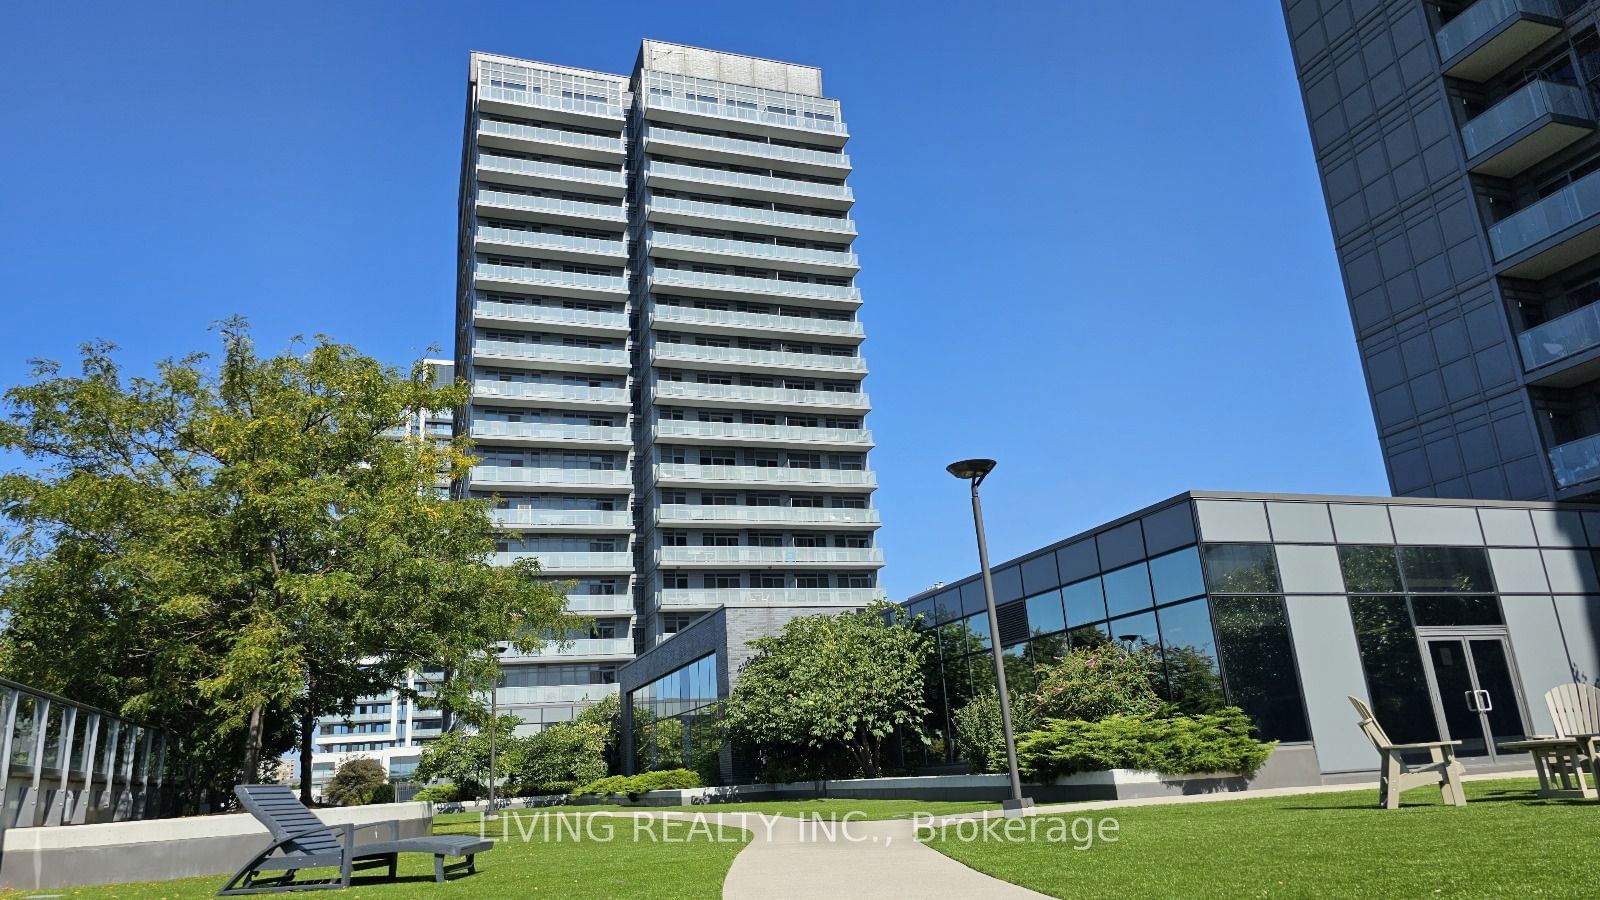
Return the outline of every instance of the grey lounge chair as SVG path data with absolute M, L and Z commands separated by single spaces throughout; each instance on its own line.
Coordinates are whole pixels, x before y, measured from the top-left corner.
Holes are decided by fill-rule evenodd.
M 1455 757 L 1455 748 L 1461 741 L 1447 741 L 1401 744 L 1393 744 L 1366 704 L 1355 696 L 1348 697 L 1360 717 L 1360 728 L 1381 756 L 1380 806 L 1390 809 L 1399 808 L 1401 794 L 1406 788 L 1437 782 L 1444 802 L 1463 807 L 1467 803 L 1461 781 L 1463 766 Z M 1430 762 L 1410 764 L 1401 759 L 1401 752 L 1428 750 Z
M 281 785 L 239 785 L 234 790 L 244 807 L 270 830 L 273 843 L 238 870 L 219 892 L 218 896 L 295 890 L 340 889 L 350 886 L 352 872 L 387 865 L 389 878 L 396 878 L 399 853 L 428 853 L 434 856 L 435 882 L 445 882 L 446 874 L 464 869 L 475 874 L 475 855 L 493 848 L 493 841 L 468 835 L 440 835 L 399 839 L 397 821 L 387 822 L 389 840 L 358 846 L 354 843 L 356 825 L 327 825 L 301 804 L 291 788 Z M 295 881 L 295 876 L 300 869 L 339 867 L 338 878 Z M 445 866 L 445 857 L 465 857 L 464 861 Z M 264 871 L 275 873 L 264 880 L 260 877 Z

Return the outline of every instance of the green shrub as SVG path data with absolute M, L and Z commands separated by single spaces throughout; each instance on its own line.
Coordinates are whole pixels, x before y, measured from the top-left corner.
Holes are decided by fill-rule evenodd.
M 1239 708 L 1227 707 L 1213 714 L 1159 718 L 1151 716 L 1111 716 L 1096 722 L 1051 719 L 1041 728 L 1023 735 L 1018 742 L 1019 766 L 1035 779 L 1047 779 L 1079 772 L 1124 768 L 1156 771 L 1166 774 L 1221 772 L 1252 774 L 1262 765 L 1273 746 L 1252 739 L 1253 724 Z
M 341 763 L 323 793 L 323 799 L 331 805 L 344 806 L 362 805 L 372 802 L 371 797 L 380 785 L 387 786 L 387 773 L 382 764 L 375 760 L 364 757 L 354 757 Z
M 595 780 L 572 791 L 573 796 L 592 795 L 626 795 L 633 797 L 651 791 L 702 787 L 703 783 L 699 775 L 689 769 L 674 769 L 648 772 L 633 776 L 612 776 Z
M 413 796 L 414 801 L 430 801 L 436 803 L 445 803 L 458 802 L 461 798 L 458 785 L 447 783 L 424 787 Z
M 1040 667 L 1036 673 L 1038 684 L 1032 695 L 1032 712 L 1036 721 L 1055 719 L 1094 722 L 1110 716 L 1149 716 L 1157 713 L 1162 704 L 1152 685 L 1153 675 L 1160 670 L 1154 652 L 1145 647 L 1131 652 L 1111 642 L 1096 646 L 1073 649 L 1057 661 Z
M 955 712 L 953 724 L 957 746 L 962 759 L 968 762 L 974 772 L 1004 772 L 1007 767 L 1007 758 L 998 694 L 992 692 L 975 698 Z M 1033 729 L 1034 723 L 1029 710 L 1013 705 L 1013 734 L 1018 735 Z
M 386 782 L 373 787 L 365 799 L 363 805 L 395 803 L 395 790 L 393 784 Z
M 578 787 L 578 783 L 574 781 L 551 781 L 547 782 L 519 784 L 515 790 L 515 796 L 522 797 L 533 797 L 571 793 Z

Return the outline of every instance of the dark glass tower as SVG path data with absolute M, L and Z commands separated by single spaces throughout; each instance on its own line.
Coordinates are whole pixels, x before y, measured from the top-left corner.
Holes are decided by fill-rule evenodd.
M 1397 495 L 1515 499 L 1594 499 L 1600 492 L 1600 139 L 1596 133 L 1600 5 L 1582 0 L 1479 0 L 1475 3 L 1404 0 L 1284 0 L 1287 27 L 1391 487 Z

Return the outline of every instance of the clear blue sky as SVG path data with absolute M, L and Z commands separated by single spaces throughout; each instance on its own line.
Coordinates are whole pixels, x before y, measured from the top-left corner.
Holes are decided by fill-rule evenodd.
M 402 363 L 452 336 L 455 206 L 468 56 L 473 49 L 627 73 L 643 36 L 822 66 L 826 93 L 841 99 L 851 129 L 869 362 L 887 590 L 894 599 L 976 568 L 964 491 L 942 468 L 960 456 L 991 455 L 1002 462 L 984 489 L 993 556 L 1003 560 L 1188 488 L 1387 493 L 1277 0 L 1125 3 L 546 3 L 84 3 L 64 1 L 14 5 L 0 34 L 0 299 L 0 386 L 25 378 L 28 357 L 70 358 L 79 342 L 100 336 L 120 344 L 131 367 L 213 344 L 207 324 L 233 312 L 249 316 L 264 347 L 277 349 L 289 335 L 322 332 Z

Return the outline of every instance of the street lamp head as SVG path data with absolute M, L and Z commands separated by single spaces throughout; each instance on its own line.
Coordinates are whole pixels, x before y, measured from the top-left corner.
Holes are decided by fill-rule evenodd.
M 953 463 L 947 466 L 947 471 L 955 477 L 965 480 L 974 480 L 981 481 L 996 466 L 996 461 L 991 459 L 968 459 Z

